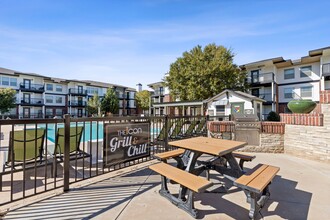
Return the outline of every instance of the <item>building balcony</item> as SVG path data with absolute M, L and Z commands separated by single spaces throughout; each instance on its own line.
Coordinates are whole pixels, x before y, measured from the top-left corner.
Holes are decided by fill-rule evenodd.
M 85 107 L 87 105 L 86 102 L 87 101 L 69 101 L 68 104 L 69 106 L 74 107 Z
M 70 88 L 69 90 L 69 94 L 75 96 L 87 96 L 87 90 L 82 89 Z
M 266 101 L 267 102 L 263 104 L 270 104 L 274 102 L 273 100 L 275 100 L 275 96 L 274 94 L 274 99 L 272 100 L 272 94 L 270 93 L 262 93 L 258 95 L 254 95 L 257 97 L 262 99 Z
M 152 97 L 163 96 L 164 96 L 164 91 L 155 91 L 152 95 Z
M 20 83 L 20 85 L 19 89 L 22 91 L 33 92 L 38 93 L 42 93 L 46 90 L 45 89 L 43 84 L 28 84 Z
M 120 99 L 125 99 L 127 96 L 124 94 L 116 93 L 116 94 L 119 100 Z
M 32 98 L 28 99 L 24 99 L 20 100 L 21 101 L 17 104 L 28 106 L 43 106 L 44 104 L 44 100 L 40 98 Z
M 251 84 L 252 86 L 256 85 L 267 84 L 273 82 L 274 82 L 274 74 L 273 72 L 269 72 L 267 73 L 261 73 L 255 76 L 251 76 L 251 75 L 247 77 L 247 83 Z
M 19 114 L 19 118 L 44 118 L 44 114 L 42 113 L 32 113 L 28 114 Z

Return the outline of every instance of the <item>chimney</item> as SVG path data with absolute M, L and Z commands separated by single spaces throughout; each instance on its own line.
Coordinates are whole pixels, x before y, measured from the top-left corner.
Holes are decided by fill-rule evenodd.
M 142 85 L 143 84 L 140 83 L 136 84 L 136 88 L 137 92 L 141 92 L 142 90 Z

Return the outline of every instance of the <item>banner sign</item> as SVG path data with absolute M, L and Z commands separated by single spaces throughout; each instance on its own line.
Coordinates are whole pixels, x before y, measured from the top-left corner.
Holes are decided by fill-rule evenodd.
M 150 155 L 149 141 L 150 139 L 150 128 L 149 123 L 142 123 L 112 124 L 106 123 L 108 124 L 104 124 L 104 156 L 103 158 L 104 162 L 104 166 L 108 166 L 119 163 L 129 161 L 148 156 Z

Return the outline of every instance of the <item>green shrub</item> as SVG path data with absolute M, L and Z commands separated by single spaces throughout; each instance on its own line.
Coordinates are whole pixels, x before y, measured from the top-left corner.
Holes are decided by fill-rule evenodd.
M 268 121 L 280 121 L 280 117 L 279 114 L 273 111 L 272 111 L 270 112 L 269 113 L 269 114 L 267 118 Z

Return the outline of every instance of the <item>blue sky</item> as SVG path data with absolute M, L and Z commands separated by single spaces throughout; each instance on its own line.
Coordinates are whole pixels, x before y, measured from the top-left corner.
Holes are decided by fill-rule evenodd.
M 282 56 L 286 59 L 296 59 L 307 55 L 309 50 L 330 46 L 330 18 L 329 13 L 330 1 L 278 0 L 257 0 L 253 1 L 243 0 L 136 0 L 132 1 L 90 0 L 0 0 L 0 67 L 26 72 L 32 72 L 54 77 L 74 79 L 87 79 L 118 84 L 133 87 L 140 82 L 145 89 L 147 84 L 160 81 L 168 71 L 171 64 L 186 51 L 197 45 L 205 46 L 210 43 L 215 43 L 232 49 L 236 55 L 235 63 L 239 65 L 268 58 Z

